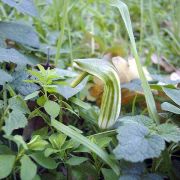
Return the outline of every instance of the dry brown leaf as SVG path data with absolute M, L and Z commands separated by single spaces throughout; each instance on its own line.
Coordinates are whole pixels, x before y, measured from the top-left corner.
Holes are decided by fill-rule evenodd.
M 154 64 L 158 64 L 167 72 L 171 72 L 176 71 L 176 68 L 168 62 L 166 58 L 162 56 L 161 55 L 158 59 L 158 56 L 156 54 L 152 54 L 151 59 Z
M 139 76 L 135 60 L 134 58 L 129 58 L 127 62 L 125 59 L 124 59 L 120 57 L 113 57 L 112 60 L 113 65 L 115 66 L 118 72 L 121 83 L 126 83 L 131 81 L 135 79 L 139 79 Z M 143 67 L 143 70 L 147 79 L 148 80 L 152 80 L 152 79 L 149 73 L 146 68 L 147 67 Z

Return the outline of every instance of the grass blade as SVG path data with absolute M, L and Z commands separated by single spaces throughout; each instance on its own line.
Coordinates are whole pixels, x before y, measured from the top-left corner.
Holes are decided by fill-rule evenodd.
M 118 8 L 118 10 L 119 10 L 123 20 L 129 36 L 132 47 L 133 54 L 135 58 L 136 63 L 139 75 L 142 82 L 142 86 L 145 94 L 145 97 L 148 109 L 149 114 L 152 119 L 158 124 L 159 124 L 159 120 L 158 115 L 156 108 L 155 102 L 150 88 L 143 71 L 140 60 L 137 50 L 134 36 L 132 26 L 130 17 L 128 8 L 126 4 L 119 0 L 111 0 L 109 1 L 111 6 Z

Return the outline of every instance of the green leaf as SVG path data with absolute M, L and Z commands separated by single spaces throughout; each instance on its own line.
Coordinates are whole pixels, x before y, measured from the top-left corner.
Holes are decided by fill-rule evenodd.
M 0 155 L 6 154 L 9 155 L 7 154 L 12 155 L 13 154 L 12 150 L 7 146 L 5 145 L 1 145 L 0 143 Z
M 51 155 L 56 153 L 61 152 L 61 150 L 57 150 L 52 148 L 46 148 L 44 152 L 45 157 L 49 157 Z
M 174 105 L 167 102 L 165 102 L 161 104 L 161 106 L 162 110 L 171 112 L 176 114 L 180 114 L 180 108 Z
M 48 144 L 48 142 L 42 139 L 42 137 L 38 135 L 35 135 L 27 145 L 29 149 L 37 151 L 41 151 L 45 149 L 45 148 Z
M 180 106 L 180 90 L 176 89 L 172 89 L 163 87 L 163 90 L 166 94 L 168 96 L 178 105 Z
M 6 72 L 5 71 L 0 69 L 0 85 L 4 85 L 7 81 L 8 82 L 12 81 L 12 79 L 11 75 L 10 75 Z
M 62 133 L 57 133 L 59 134 L 53 134 L 49 137 L 49 141 L 50 141 L 53 147 L 53 148 L 58 149 L 60 149 L 65 142 L 65 141 L 67 137 L 66 135 Z
M 77 142 L 82 144 L 96 154 L 105 162 L 112 168 L 117 175 L 119 174 L 119 167 L 115 164 L 117 163 L 113 161 L 107 153 L 95 144 L 90 141 L 89 139 L 82 135 L 77 132 L 71 128 L 70 128 L 62 123 L 55 120 L 52 120 L 52 126 L 59 131 L 65 134 L 70 137 Z
M 33 180 L 33 179 L 35 176 L 37 172 L 37 167 L 35 163 L 26 155 L 24 155 L 21 159 L 20 161 L 21 163 L 20 176 L 22 180 Z
M 117 159 L 123 159 L 127 161 L 134 162 L 144 161 L 145 159 L 157 157 L 159 156 L 161 152 L 165 147 L 165 143 L 163 139 L 159 136 L 154 134 L 150 134 L 150 132 L 148 128 L 144 126 L 139 123 L 133 122 L 128 122 L 120 125 L 117 130 L 118 133 L 117 138 L 119 142 L 119 145 L 115 148 L 114 152 L 116 156 Z
M 16 156 L 12 155 L 0 155 L 0 179 L 6 178 L 11 172 L 12 171 Z
M 24 99 L 26 101 L 30 99 L 32 99 L 38 96 L 39 95 L 39 91 L 36 91 L 26 96 Z
M 121 165 L 122 173 L 120 177 L 120 180 L 162 180 L 164 179 L 160 176 L 156 174 L 151 173 L 147 173 L 147 171 L 145 167 L 145 164 L 143 163 L 131 163 L 122 161 Z
M 116 121 L 120 113 L 121 103 L 121 97 L 120 80 L 118 76 L 117 72 L 114 66 L 109 62 L 107 62 L 101 59 L 78 59 L 74 61 L 77 64 L 78 68 L 99 78 L 103 81 L 105 85 L 104 88 L 104 93 L 103 93 L 101 105 L 100 112 L 98 120 L 98 124 L 100 128 L 105 129 L 110 128 Z
M 9 49 L 1 48 L 0 46 L 0 63 L 5 62 L 12 62 L 18 65 L 25 66 L 27 64 L 31 64 L 31 62 L 22 54 L 17 51 L 18 50 L 13 49 Z
M 156 125 L 152 119 L 146 116 L 142 115 L 137 115 L 133 116 L 126 116 L 119 119 L 120 124 L 122 122 L 126 123 L 127 122 L 133 123 L 131 122 L 136 122 L 142 125 L 147 127 L 148 128 L 156 127 Z
M 71 102 L 77 105 L 86 110 L 89 110 L 91 108 L 91 104 L 90 106 L 89 104 L 84 102 L 77 98 L 73 97 L 69 99 L 70 101 Z
M 41 152 L 37 152 L 39 153 L 35 153 L 31 154 L 31 156 L 38 164 L 47 169 L 55 169 L 57 167 L 57 163 L 53 159 L 49 157 L 45 157 L 43 153 Z
M 0 108 L 1 110 L 4 106 L 4 101 L 2 100 L 0 100 Z
M 22 147 L 26 150 L 28 149 L 28 148 L 25 141 L 24 141 L 23 137 L 19 135 L 11 136 L 12 135 L 8 136 L 7 135 L 3 137 L 8 138 L 6 139 L 10 140 L 16 143 L 18 147 L 19 150 L 21 146 Z
M 84 157 L 74 156 L 72 157 L 66 161 L 66 163 L 72 166 L 75 166 L 79 165 L 88 160 L 88 158 Z
M 159 125 L 157 128 L 158 133 L 162 138 L 168 142 L 176 142 L 176 143 L 180 141 L 180 127 L 179 129 L 176 125 L 168 123 L 164 123 L 164 124 Z
M 4 106 L 4 101 L 0 100 L 0 108 L 1 110 Z
M 64 98 L 68 99 L 78 93 L 84 88 L 87 83 L 88 79 L 88 77 L 86 78 L 79 84 L 75 87 L 73 88 L 67 85 L 59 85 L 57 88 L 57 92 L 63 96 Z
M 104 180 L 118 180 L 119 179 L 118 176 L 114 173 L 115 172 L 110 169 L 102 168 L 101 170 L 104 177 Z
M 46 101 L 46 97 L 44 95 L 40 97 L 37 99 L 37 104 L 40 106 L 44 106 L 44 105 Z
M 52 118 L 56 118 L 59 114 L 60 112 L 60 108 L 59 104 L 56 103 L 56 102 L 49 100 L 45 102 L 44 106 L 45 110 Z
M 11 82 L 11 86 L 18 92 L 22 95 L 25 96 L 34 92 L 35 91 L 39 90 L 40 88 L 37 84 L 29 83 L 24 82 L 24 80 L 30 79 L 29 76 L 29 74 L 25 71 L 27 70 L 21 70 L 19 71 L 18 71 L 12 74 L 13 78 L 13 81 Z M 32 77 L 31 78 L 32 80 Z
M 34 29 L 33 27 L 24 24 L 13 22 L 5 22 L 1 21 L 0 23 L 0 27 L 1 31 L 0 38 L 1 36 L 4 37 L 6 39 L 8 39 L 22 44 L 36 48 L 39 48 L 39 40 L 37 34 Z
M 5 126 L 3 126 L 3 130 L 5 131 L 6 135 L 10 135 L 13 131 L 13 130 L 21 128 L 24 128 L 27 124 L 27 120 L 25 116 L 22 112 L 17 109 L 18 110 L 13 110 L 9 115 L 8 119 L 6 119 L 5 124 Z
M 15 8 L 20 12 L 24 14 L 27 14 L 31 16 L 38 17 L 38 13 L 34 4 L 33 0 L 22 0 L 18 1 L 12 0 L 2 0 L 2 1 L 10 6 Z
M 143 89 L 145 94 L 145 97 L 149 113 L 150 117 L 158 124 L 159 124 L 159 120 L 157 111 L 155 102 L 150 88 L 143 71 L 139 56 L 137 50 L 134 36 L 132 26 L 130 17 L 129 12 L 127 5 L 123 2 L 119 0 L 111 0 L 107 1 L 112 6 L 118 8 L 119 11 L 121 15 L 125 25 L 127 31 L 129 36 L 132 47 L 133 54 L 135 58 L 137 68 L 142 84 Z
M 26 103 L 22 98 L 21 96 L 15 96 L 13 97 L 8 100 L 9 105 L 11 109 L 16 111 L 16 110 L 20 111 L 24 114 L 29 113 L 29 111 L 28 107 Z

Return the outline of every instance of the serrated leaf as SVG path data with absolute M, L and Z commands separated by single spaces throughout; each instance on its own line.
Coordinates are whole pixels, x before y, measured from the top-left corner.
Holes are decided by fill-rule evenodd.
M 4 132 L 5 130 L 6 135 L 10 135 L 13 131 L 13 130 L 21 128 L 24 128 L 27 124 L 27 120 L 25 116 L 22 112 L 17 109 L 18 110 L 13 110 L 9 115 L 8 119 L 5 120 L 5 125 L 3 127 Z
M 56 102 L 48 100 L 48 101 L 45 102 L 44 107 L 45 110 L 52 118 L 56 118 L 59 114 L 60 112 L 60 108 L 59 104 L 56 103 Z
M 166 94 L 168 96 L 177 104 L 180 106 L 180 90 L 176 89 L 172 89 L 163 87 L 162 90 L 163 88 L 163 90 Z
M 117 138 L 119 142 L 119 145 L 115 148 L 114 152 L 116 156 L 117 159 L 123 159 L 132 162 L 141 162 L 145 160 L 145 159 L 157 157 L 159 156 L 161 152 L 165 147 L 165 142 L 160 136 L 152 134 L 151 136 L 149 129 L 146 127 L 138 123 L 132 122 L 134 123 L 123 123 L 125 124 L 119 126 L 117 130 L 118 133 Z
M 12 155 L 0 155 L 0 179 L 3 179 L 7 177 L 11 172 L 12 171 L 16 156 Z
M 29 111 L 29 110 L 26 103 L 21 97 L 22 96 L 15 96 L 11 98 L 8 100 L 8 101 L 10 109 L 15 110 L 16 112 L 16 110 L 20 111 L 25 114 L 30 112 Z
M 38 17 L 38 13 L 34 4 L 33 0 L 22 0 L 18 1 L 12 0 L 2 0 L 2 1 L 10 6 L 15 8 L 20 12 L 24 14 L 27 14 L 34 17 Z
M 39 90 L 40 88 L 37 84 L 29 83 L 24 82 L 24 80 L 27 80 L 29 76 L 25 70 L 21 70 L 21 71 L 16 72 L 12 74 L 13 78 L 13 81 L 11 83 L 12 87 L 21 94 L 25 96 L 34 92 L 35 91 Z
M 120 180 L 148 180 L 146 179 L 151 180 L 162 180 L 164 179 L 160 176 L 156 174 L 149 173 L 145 172 L 147 171 L 145 167 L 145 164 L 143 163 L 131 163 L 122 161 L 121 163 L 122 175 L 120 176 Z
M 5 37 L 3 38 L 8 39 L 22 44 L 36 48 L 39 48 L 39 40 L 37 35 L 33 27 L 32 27 L 28 25 L 23 24 L 14 22 L 5 22 L 1 21 L 0 23 L 0 27 L 1 31 L 0 37 Z
M 157 126 L 156 125 L 152 119 L 146 116 L 142 115 L 137 115 L 135 116 L 127 116 L 123 117 L 118 120 L 120 122 L 126 122 L 124 123 L 128 122 L 133 123 L 131 122 L 136 122 L 140 124 L 149 128 L 153 126 Z
M 168 123 L 164 123 L 164 124 L 159 125 L 157 128 L 158 133 L 162 138 L 168 142 L 176 142 L 176 143 L 180 141 L 180 127 L 179 129 L 176 125 Z
M 0 69 L 0 85 L 4 85 L 7 81 L 8 82 L 12 81 L 12 79 L 11 75 L 10 75 L 6 72 L 5 71 Z
M 180 114 L 180 108 L 170 103 L 166 102 L 162 103 L 161 106 L 162 110 L 171 112 L 176 114 Z
M 37 167 L 35 163 L 26 155 L 24 155 L 21 159 L 20 161 L 21 163 L 20 176 L 22 180 L 33 180 L 33 179 L 35 176 L 37 172 Z
M 66 161 L 66 163 L 72 166 L 76 166 L 79 165 L 88 160 L 88 158 L 84 157 L 78 157 L 80 156 L 76 157 L 78 156 L 74 156 L 72 157 Z
M 86 78 L 79 84 L 74 88 L 71 87 L 66 85 L 59 85 L 57 88 L 57 92 L 63 96 L 64 98 L 68 99 L 73 96 L 80 92 L 85 86 L 88 80 L 88 77 Z
M 31 156 L 38 164 L 47 169 L 55 169 L 57 167 L 57 163 L 53 159 L 49 157 L 45 157 L 43 153 L 41 152 L 37 152 L 39 153 L 33 153 Z
M 12 62 L 18 65 L 25 66 L 27 64 L 31 64 L 31 63 L 30 60 L 29 62 L 27 58 L 16 50 L 14 49 L 9 49 L 1 48 L 0 46 L 0 62 Z

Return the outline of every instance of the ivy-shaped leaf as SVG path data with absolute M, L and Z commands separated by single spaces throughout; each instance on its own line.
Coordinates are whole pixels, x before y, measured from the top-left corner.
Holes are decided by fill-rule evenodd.
M 128 122 L 133 123 L 131 122 L 136 122 L 142 125 L 148 127 L 146 128 L 150 128 L 156 126 L 156 125 L 152 119 L 146 116 L 142 115 L 138 115 L 134 116 L 129 116 L 123 117 L 119 119 L 119 122 Z
M 8 82 L 12 81 L 12 79 L 11 75 L 10 75 L 6 72 L 0 69 L 0 85 L 4 85 L 7 81 Z
M 5 22 L 1 21 L 0 23 L 0 27 L 1 31 L 0 36 L 1 37 L 4 39 L 8 39 L 16 42 L 19 43 L 36 48 L 39 48 L 39 40 L 37 35 L 33 27 L 28 25 L 23 24 L 14 22 Z
M 10 135 L 11 134 L 13 130 L 21 128 L 24 128 L 27 124 L 27 120 L 25 116 L 22 112 L 23 111 L 19 111 L 18 109 L 14 110 L 9 114 L 8 120 L 7 118 L 5 121 L 5 126 L 3 126 L 3 130 L 5 131 L 6 135 Z
M 12 0 L 2 0 L 2 1 L 10 6 L 15 8 L 20 12 L 24 14 L 27 14 L 34 17 L 38 17 L 38 13 L 34 4 L 33 0 L 22 0 L 18 1 Z
M 120 176 L 120 180 L 163 180 L 163 178 L 157 174 L 149 173 L 145 172 L 147 171 L 145 167 L 145 164 L 143 163 L 131 163 L 122 161 L 121 166 L 122 175 Z
M 168 123 L 164 123 L 164 124 L 159 125 L 157 128 L 158 133 L 162 138 L 168 142 L 176 142 L 176 143 L 180 141 L 180 127 L 179 129 L 176 125 Z
M 129 123 L 128 122 L 121 125 L 120 125 L 117 131 L 118 133 L 117 138 L 119 142 L 119 145 L 115 148 L 114 152 L 116 156 L 117 159 L 123 159 L 132 162 L 141 162 L 145 160 L 145 159 L 157 157 L 159 156 L 161 152 L 165 147 L 165 143 L 163 139 L 159 136 L 154 134 L 150 134 L 150 132 L 148 128 L 140 124 L 135 122 Z

